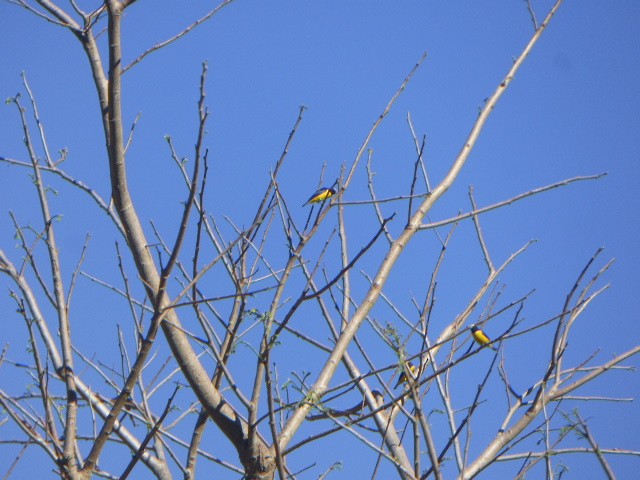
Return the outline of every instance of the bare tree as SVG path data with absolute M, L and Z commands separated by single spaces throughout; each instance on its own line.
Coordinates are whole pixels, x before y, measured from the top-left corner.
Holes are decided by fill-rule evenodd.
M 423 156 L 425 146 L 407 117 L 417 153 L 409 190 L 393 198 L 377 198 L 370 154 L 365 167 L 371 199 L 361 202 L 346 201 L 345 193 L 359 174 L 372 137 L 427 55 L 421 57 L 377 119 L 354 158 L 337 180 L 324 184 L 335 193 L 313 204 L 303 225 L 296 220 L 298 206 L 280 187 L 279 178 L 305 111 L 301 108 L 281 155 L 266 179 L 266 188 L 249 226 L 237 227 L 231 239 L 206 207 L 209 162 L 205 136 L 209 114 L 206 102 L 207 65 L 202 65 L 194 153 L 187 163 L 167 136 L 168 149 L 184 187 L 184 210 L 172 239 L 166 240 L 156 228 L 144 228 L 127 179 L 127 154 L 136 124 L 127 137 L 122 112 L 123 75 L 153 53 L 178 40 L 232 2 L 226 0 L 176 35 L 150 48 L 123 66 L 121 22 L 133 0 L 108 0 L 90 12 L 73 2 L 67 7 L 45 0 L 11 2 L 72 33 L 86 55 L 98 98 L 110 173 L 111 199 L 63 169 L 67 153 L 52 157 L 34 93 L 23 75 L 24 97 L 13 97 L 26 145 L 26 158 L 0 157 L 3 162 L 30 170 L 41 209 L 40 226 L 26 225 L 11 215 L 22 258 L 0 249 L 0 268 L 28 335 L 30 361 L 25 363 L 3 353 L 1 368 L 24 370 L 35 387 L 27 396 L 0 391 L 4 421 L 18 427 L 9 443 L 40 447 L 60 479 L 127 478 L 134 468 L 146 469 L 157 478 L 195 478 L 197 463 L 251 479 L 290 478 L 313 462 L 296 455 L 311 457 L 317 440 L 345 431 L 372 452 L 371 476 L 375 476 L 380 463 L 392 464 L 400 478 L 471 478 L 503 461 L 515 464 L 518 478 L 541 462 L 550 479 L 554 477 L 552 456 L 573 451 L 560 445 L 571 430 L 588 441 L 582 451 L 595 455 L 610 479 L 614 474 L 605 457 L 615 450 L 600 448 L 581 415 L 565 411 L 577 389 L 611 369 L 623 369 L 622 362 L 640 351 L 640 345 L 597 365 L 590 357 L 576 364 L 564 358 L 573 325 L 606 287 L 600 278 L 612 262 L 598 267 L 600 249 L 587 263 L 555 316 L 524 324 L 522 312 L 530 294 L 504 302 L 499 277 L 531 244 L 526 244 L 498 263 L 484 239 L 480 214 L 577 181 L 597 180 L 601 175 L 575 177 L 529 191 L 489 206 L 478 207 L 470 189 L 470 211 L 435 223 L 426 216 L 456 180 L 494 108 L 560 6 L 559 0 L 539 24 L 528 2 L 534 25 L 532 37 L 486 102 L 448 172 L 431 186 Z M 120 283 L 93 278 L 81 269 L 85 256 L 91 254 L 88 238 L 71 275 L 66 276 L 46 179 L 56 178 L 80 191 L 106 215 L 119 237 L 113 266 L 120 276 Z M 80 280 L 99 283 L 106 294 L 95 302 L 109 303 L 114 296 L 129 304 L 133 338 L 121 330 L 116 347 L 122 361 L 119 371 L 75 343 L 69 319 L 75 287 Z M 486 276 L 464 310 L 435 333 L 431 323 L 438 277 L 457 224 L 472 219 L 487 269 Z M 405 314 L 385 290 L 409 245 L 422 235 L 439 235 L 447 227 L 432 273 L 411 314 Z M 550 332 L 546 367 L 526 386 L 510 380 L 510 359 L 503 346 L 519 336 L 536 334 L 546 326 Z M 323 358 L 320 373 L 284 379 L 288 338 L 298 338 L 310 353 Z M 379 228 L 368 233 L 368 242 L 354 253 L 348 238 L 351 208 L 371 208 L 377 215 Z M 459 391 L 455 386 L 457 371 L 471 359 L 489 355 L 493 358 L 471 390 Z M 505 413 L 480 447 L 470 448 L 482 403 L 491 401 L 493 411 Z M 309 317 L 327 322 L 323 336 L 311 336 L 298 326 Z M 372 312 L 380 303 L 394 311 L 398 322 L 380 323 Z M 359 342 L 358 332 L 365 323 L 378 335 L 377 345 Z M 377 258 L 374 272 L 354 275 L 365 255 Z M 234 447 L 238 460 L 219 456 L 222 435 Z M 497 375 L 504 397 L 486 397 L 485 388 Z M 201 443 L 211 419 L 217 444 L 209 448 Z M 437 407 L 443 412 L 444 428 L 436 428 L 430 414 Z M 388 378 L 401 376 L 402 393 L 392 390 Z M 395 360 L 387 364 L 374 351 L 385 348 Z M 470 328 L 472 322 L 493 335 L 478 337 Z M 338 384 L 335 373 L 342 365 L 349 378 Z M 171 357 L 161 360 L 162 344 L 170 347 Z M 7 469 L 7 478 L 23 453 Z

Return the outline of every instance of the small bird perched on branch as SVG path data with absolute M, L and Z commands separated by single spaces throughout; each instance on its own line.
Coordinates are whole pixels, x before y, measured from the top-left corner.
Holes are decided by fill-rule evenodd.
M 489 346 L 493 351 L 497 350 L 491 345 L 489 345 L 491 341 L 490 338 L 475 324 L 469 326 L 472 334 L 473 339 L 481 346 Z
M 396 384 L 394 387 L 394 389 L 398 387 L 401 383 L 406 383 L 407 381 L 406 371 L 409 371 L 410 374 L 413 380 L 415 380 L 417 376 L 418 372 L 418 368 L 410 362 L 407 362 L 406 366 L 406 370 L 404 368 L 400 375 Z
M 337 191 L 332 188 L 322 187 L 316 191 L 307 201 L 303 206 L 305 206 L 311 203 L 319 203 L 324 201 L 333 196 Z

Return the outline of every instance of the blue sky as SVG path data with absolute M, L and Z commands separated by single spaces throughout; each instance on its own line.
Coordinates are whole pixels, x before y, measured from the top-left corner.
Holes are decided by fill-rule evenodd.
M 182 40 L 150 56 L 126 74 L 123 83 L 126 124 L 142 113 L 128 157 L 132 193 L 150 238 L 149 220 L 155 220 L 161 233 L 172 241 L 185 193 L 163 137 L 170 134 L 181 156 L 192 157 L 196 128 L 196 105 L 201 62 L 208 61 L 207 103 L 212 113 L 207 138 L 212 170 L 207 196 L 211 210 L 229 239 L 233 233 L 224 215 L 240 226 L 248 225 L 302 104 L 307 107 L 280 180 L 280 188 L 292 206 L 299 206 L 317 186 L 324 162 L 328 184 L 339 175 L 342 164 L 351 162 L 371 126 L 424 50 L 429 55 L 371 142 L 376 189 L 381 198 L 407 193 L 415 152 L 405 117 L 410 112 L 418 135 L 427 134 L 425 157 L 432 185 L 441 179 L 460 149 L 484 101 L 491 94 L 533 32 L 525 2 L 266 2 L 237 0 Z M 575 328 L 569 357 L 577 363 L 598 349 L 600 362 L 637 344 L 639 337 L 640 240 L 637 138 L 640 124 L 640 46 L 637 39 L 640 6 L 634 2 L 565 2 L 496 108 L 459 179 L 430 214 L 432 220 L 445 219 L 469 208 L 467 189 L 473 184 L 478 205 L 487 205 L 562 179 L 607 172 L 598 182 L 582 182 L 539 195 L 481 217 L 484 233 L 495 263 L 500 263 L 532 238 L 538 241 L 500 278 L 506 285 L 503 302 L 537 289 L 526 308 L 527 322 L 532 324 L 556 315 L 580 270 L 598 247 L 605 247 L 597 268 L 611 258 L 617 259 L 602 281 L 612 285 L 588 310 Z M 0 5 L 0 97 L 7 98 L 22 90 L 19 74 L 24 70 L 35 94 L 52 151 L 69 148 L 65 169 L 109 197 L 107 166 L 95 94 L 84 55 L 72 35 L 4 1 Z M 61 192 L 52 203 L 64 216 L 59 229 L 66 275 L 71 275 L 87 232 L 93 236 L 83 271 L 117 283 L 114 257 L 115 232 L 85 197 L 51 178 L 51 186 Z M 460 312 L 485 276 L 484 265 L 471 222 L 458 226 L 439 283 L 438 310 L 432 328 L 437 332 Z M 125 64 L 156 42 L 172 35 L 211 8 L 209 2 L 140 2 L 127 11 L 123 26 Z M 74 337 L 87 354 L 107 355 L 115 340 L 116 324 L 126 324 L 127 305 L 86 279 L 79 282 L 74 299 Z M 440 246 L 433 232 L 424 232 L 403 256 L 385 291 L 407 315 L 414 314 L 410 295 L 421 296 Z M 36 199 L 26 172 L 1 164 L 0 173 L 0 248 L 19 261 L 8 210 L 15 212 L 22 224 L 39 224 Z M 579 410 L 592 420 L 592 432 L 603 447 L 638 448 L 640 437 L 629 425 L 639 420 L 637 404 L 582 402 Z M 528 374 L 537 374 L 549 350 L 544 335 L 505 346 L 524 388 Z M 1 105 L 0 112 L 0 155 L 24 159 L 22 135 L 14 106 Z M 334 461 L 343 461 L 342 475 L 356 475 L 371 464 L 367 451 L 346 457 L 331 449 L 333 442 L 321 443 L 317 469 L 300 478 L 315 478 Z M 613 372 L 580 393 L 630 397 L 640 394 L 637 373 Z M 376 230 L 371 207 L 353 206 L 346 209 L 351 248 L 355 253 Z M 24 330 L 8 296 L 0 294 L 0 317 L 7 335 L 15 359 L 23 355 Z M 292 340 L 282 359 L 283 377 L 296 368 L 286 363 L 288 354 L 307 359 L 301 369 L 317 374 L 325 357 Z M 569 478 L 583 478 L 598 467 L 593 459 L 566 457 Z M 343 198 L 348 201 L 367 199 L 364 166 Z M 623 479 L 638 469 L 637 459 L 610 457 L 615 473 Z M 474 367 L 486 367 L 482 358 L 461 372 L 461 384 L 475 389 Z M 373 275 L 381 249 L 365 257 L 358 270 Z M 320 250 L 335 223 L 335 213 L 310 249 Z M 382 305 L 372 315 L 382 321 L 398 322 Z M 532 1 L 540 21 L 552 2 Z M 390 228 L 396 233 L 401 230 L 406 213 L 403 208 Z M 382 364 L 393 363 L 393 353 L 385 350 L 377 360 Z M 296 221 L 304 222 L 307 211 L 300 209 Z M 106 338 L 95 339 L 97 324 Z M 14 372 L 16 386 L 27 382 Z M 0 380 L 10 374 L 4 365 Z M 363 338 L 373 333 L 363 326 Z M 384 206 L 387 215 L 396 207 Z

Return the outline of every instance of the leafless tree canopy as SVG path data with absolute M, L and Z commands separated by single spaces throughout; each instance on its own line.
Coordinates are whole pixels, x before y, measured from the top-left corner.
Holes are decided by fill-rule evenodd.
M 24 357 L 11 348 L 3 350 L 0 369 L 20 371 L 31 389 L 6 384 L 0 372 L 1 433 L 0 448 L 18 455 L 1 454 L 3 478 L 9 478 L 27 449 L 37 449 L 60 479 L 129 478 L 132 471 L 162 479 L 203 476 L 252 479 L 293 478 L 309 467 L 321 479 L 339 466 L 321 466 L 314 446 L 330 436 L 340 449 L 366 451 L 372 461 L 363 479 L 385 468 L 403 479 L 470 477 L 508 463 L 519 479 L 536 467 L 555 479 L 553 456 L 580 452 L 596 456 L 607 478 L 615 478 L 606 457 L 615 451 L 598 444 L 573 402 L 581 387 L 612 369 L 625 369 L 623 362 L 640 351 L 640 346 L 599 363 L 589 357 L 578 363 L 565 359 L 573 325 L 607 286 L 601 278 L 611 264 L 595 251 L 566 293 L 566 303 L 552 318 L 526 319 L 523 312 L 531 293 L 508 299 L 499 278 L 532 244 L 519 245 L 508 258 L 495 258 L 482 232 L 481 214 L 544 192 L 601 176 L 579 176 L 534 189 L 491 205 L 477 205 L 471 188 L 467 213 L 433 223 L 427 215 L 456 180 L 492 111 L 560 6 L 560 0 L 539 21 L 528 1 L 533 26 L 531 38 L 484 104 L 458 155 L 441 178 L 430 178 L 423 155 L 428 147 L 407 117 L 415 148 L 415 164 L 406 192 L 393 198 L 378 197 L 369 141 L 427 56 L 420 58 L 376 120 L 356 155 L 333 181 L 327 173 L 322 184 L 336 193 L 305 207 L 305 222 L 299 222 L 300 203 L 281 190 L 279 181 L 306 109 L 301 107 L 277 163 L 265 174 L 264 193 L 248 225 L 210 214 L 206 187 L 212 173 L 207 142 L 207 64 L 202 66 L 194 150 L 186 160 L 167 136 L 168 154 L 184 187 L 182 216 L 169 239 L 140 216 L 127 179 L 127 156 L 136 128 L 126 125 L 122 115 L 123 76 L 157 51 L 180 39 L 233 2 L 226 0 L 174 36 L 148 48 L 127 65 L 122 63 L 121 19 L 134 0 L 107 0 L 93 11 L 84 11 L 76 2 L 8 1 L 72 33 L 87 57 L 100 108 L 112 192 L 106 196 L 65 169 L 66 151 L 56 156 L 49 150 L 45 125 L 56 112 L 40 112 L 25 74 L 22 93 L 11 98 L 26 144 L 23 158 L 1 157 L 2 162 L 31 175 L 41 214 L 38 224 L 10 216 L 19 250 L 6 248 L 12 240 L 3 230 L 0 273 L 22 323 L 29 348 Z M 112 259 L 119 280 L 97 278 L 82 270 L 85 257 L 93 254 L 89 236 L 81 252 L 69 252 L 56 234 L 60 214 L 49 206 L 53 193 L 80 192 L 119 236 Z M 439 274 L 446 267 L 448 245 L 460 222 L 473 222 L 487 274 L 461 312 L 432 326 Z M 120 327 L 110 349 L 120 358 L 118 366 L 77 342 L 76 322 L 70 322 L 78 282 L 99 284 L 103 293 L 92 301 L 96 309 L 109 309 L 112 302 L 127 302 L 131 318 L 116 320 Z M 391 282 L 402 282 L 403 255 L 425 235 L 439 240 L 441 249 L 431 252 L 434 266 L 422 286 L 411 286 L 414 310 L 406 313 L 386 291 Z M 546 337 L 547 363 L 527 385 L 510 377 L 512 360 L 504 347 L 521 336 Z M 362 245 L 352 245 L 347 232 L 359 228 L 353 210 L 374 212 L 379 223 Z M 345 193 L 357 178 L 367 182 L 370 199 L 349 201 Z M 475 364 L 474 383 L 459 389 L 459 372 Z M 564 439 L 574 432 L 585 440 L 583 448 L 564 448 Z M 478 418 L 489 410 L 497 428 L 487 432 Z M 358 335 L 363 323 L 376 336 L 364 344 Z M 381 319 L 374 313 L 381 305 L 396 317 Z M 317 370 L 304 366 L 307 356 L 320 362 Z M 96 335 L 110 339 L 111 331 L 96 326 Z M 51 192 L 50 181 L 63 182 L 63 191 Z M 310 322 L 323 327 L 311 335 L 305 325 Z M 3 329 L 10 323 L 11 312 L 2 312 Z M 293 343 L 305 350 L 305 359 L 290 348 Z M 365 256 L 376 268 L 361 270 Z M 481 338 L 472 323 L 488 336 Z

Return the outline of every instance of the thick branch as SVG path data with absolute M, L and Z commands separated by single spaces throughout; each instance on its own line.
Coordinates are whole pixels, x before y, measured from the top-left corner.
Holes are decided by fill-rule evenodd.
M 517 71 L 524 61 L 539 38 L 546 25 L 560 5 L 559 0 L 549 14 L 540 28 L 533 36 L 521 54 L 516 60 L 504 79 L 486 103 L 463 146 L 448 173 L 439 185 L 427 196 L 402 233 L 391 246 L 375 277 L 372 285 L 361 304 L 340 336 L 332 353 L 328 359 L 310 391 L 309 395 L 320 399 L 328 387 L 343 354 L 378 298 L 393 266 L 408 243 L 418 230 L 427 213 L 435 203 L 450 187 L 458 176 L 477 140 L 490 114 L 500 98 L 512 81 Z M 283 429 L 280 438 L 280 446 L 284 449 L 300 426 L 311 408 L 310 403 L 305 403 L 297 408 Z

